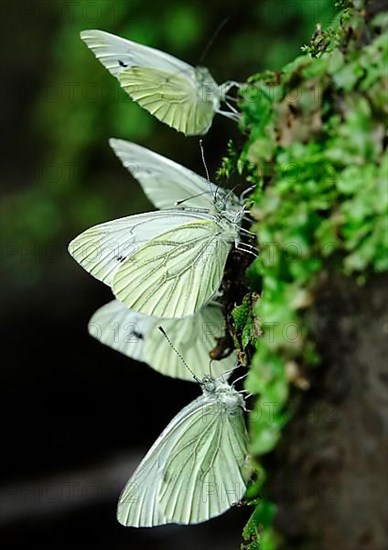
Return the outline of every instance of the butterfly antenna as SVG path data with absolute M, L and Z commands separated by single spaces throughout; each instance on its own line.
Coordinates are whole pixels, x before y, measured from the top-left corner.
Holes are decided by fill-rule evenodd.
M 169 344 L 170 346 L 176 354 L 181 360 L 182 362 L 191 374 L 196 382 L 200 384 L 201 384 L 201 381 L 195 374 L 189 366 L 181 354 L 175 347 L 172 343 L 165 331 L 161 325 L 159 325 L 158 328 L 161 332 Z
M 201 138 L 199 141 L 201 153 L 201 156 L 204 167 L 205 168 L 206 176 L 208 183 L 210 183 L 210 179 L 208 170 L 205 158 L 203 145 L 203 141 Z
M 199 197 L 205 194 L 205 192 L 201 192 L 201 193 L 196 194 L 181 200 L 176 201 L 174 204 L 174 206 L 178 206 L 184 203 L 189 200 L 191 200 L 195 198 Z
M 228 17 L 221 21 L 221 22 L 218 26 L 208 42 L 200 58 L 199 63 L 200 64 L 202 63 L 210 48 L 219 34 L 223 28 L 227 23 L 229 21 L 229 17 Z
M 211 184 L 210 180 L 209 173 L 206 162 L 205 157 L 203 144 L 203 140 L 201 139 L 200 138 L 199 142 L 201 154 L 202 161 L 205 169 L 207 182 L 209 187 L 210 195 L 212 195 L 212 191 Z M 216 196 L 215 195 L 214 200 L 216 200 Z

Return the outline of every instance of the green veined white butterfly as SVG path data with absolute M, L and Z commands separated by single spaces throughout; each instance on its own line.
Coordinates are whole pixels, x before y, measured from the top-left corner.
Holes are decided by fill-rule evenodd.
M 119 499 L 117 514 L 118 521 L 126 526 L 139 527 L 149 527 L 171 523 L 182 524 L 194 524 L 206 521 L 223 513 L 242 498 L 246 490 L 247 473 L 246 469 L 248 438 L 243 416 L 245 405 L 242 395 L 221 378 L 215 380 L 206 376 L 201 383 L 203 394 L 179 412 L 162 433 L 148 452 L 126 485 Z
M 193 377 L 158 329 L 159 319 L 142 315 L 127 308 L 120 301 L 115 300 L 105 305 L 96 311 L 90 320 L 88 325 L 89 333 L 103 343 L 129 357 L 146 363 L 154 369 L 163 374 L 176 378 L 193 381 Z M 201 380 L 209 371 L 209 351 L 216 346 L 217 338 L 221 338 L 224 334 L 225 323 L 220 305 L 213 302 L 203 308 L 193 316 L 182 319 L 163 320 L 163 327 L 188 362 L 192 367 L 194 374 Z M 233 367 L 237 361 L 235 352 L 228 357 L 212 363 L 211 370 L 215 378 Z
M 160 206 L 170 205 L 175 195 L 175 203 L 183 199 L 188 206 L 130 216 L 98 225 L 86 230 L 69 244 L 69 253 L 93 276 L 111 286 L 116 297 L 128 307 L 146 315 L 170 318 L 178 318 L 192 315 L 212 299 L 220 286 L 226 261 L 233 244 L 240 246 L 240 223 L 245 211 L 231 191 L 221 190 L 210 183 L 210 191 L 206 180 L 170 160 L 131 143 L 111 140 L 115 150 L 125 151 L 125 155 L 119 154 L 121 159 L 128 158 L 129 170 L 133 159 L 137 159 L 138 172 L 133 172 L 152 201 L 154 196 Z M 197 201 L 201 197 L 201 208 L 193 208 L 187 193 L 192 193 L 192 201 Z M 166 199 L 162 198 L 164 189 L 166 189 Z
M 211 126 L 215 113 L 220 113 L 227 117 L 238 120 L 237 110 L 227 103 L 231 111 L 221 111 L 220 106 L 221 102 L 226 100 L 227 91 L 238 83 L 228 82 L 219 87 L 205 67 L 194 67 L 170 55 L 153 48 L 124 39 L 100 30 L 86 30 L 81 33 L 81 38 L 93 52 L 97 58 L 119 81 L 121 85 L 131 98 L 161 121 L 187 135 L 205 134 Z

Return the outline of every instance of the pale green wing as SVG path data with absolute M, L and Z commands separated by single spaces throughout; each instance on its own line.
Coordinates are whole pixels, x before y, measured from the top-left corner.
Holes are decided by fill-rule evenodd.
M 164 329 L 174 346 L 184 358 L 196 376 L 201 379 L 210 372 L 215 378 L 235 366 L 237 360 L 235 351 L 228 357 L 219 361 L 213 361 L 209 367 L 210 360 L 209 353 L 217 344 L 217 338 L 223 337 L 225 333 L 225 323 L 221 306 L 215 302 L 204 307 L 193 316 L 181 319 L 162 319 L 158 322 Z M 161 331 L 155 327 L 147 333 L 144 344 L 144 360 L 153 368 L 165 375 L 177 378 L 193 381 L 193 377 L 166 340 Z
M 96 278 L 109 286 L 112 282 L 114 274 L 123 262 L 132 254 L 139 250 L 142 244 L 170 228 L 196 218 L 195 214 L 181 210 L 166 210 L 158 212 L 153 212 L 130 216 L 100 224 L 88 229 L 75 238 L 69 245 L 69 252 L 78 263 L 88 272 Z
M 113 278 L 112 290 L 117 298 L 129 307 L 144 314 L 170 318 L 186 317 L 195 313 L 204 305 L 209 302 L 219 287 L 222 279 L 225 265 L 235 235 L 231 233 L 232 228 L 226 228 L 214 220 L 199 220 L 183 224 L 156 237 L 143 246 L 120 266 Z
M 154 443 L 124 488 L 119 499 L 117 517 L 120 523 L 126 526 L 141 527 L 148 527 L 173 523 L 197 523 L 214 517 L 224 512 L 235 502 L 240 500 L 245 491 L 244 467 L 247 455 L 247 434 L 241 408 L 236 406 L 233 410 L 226 411 L 222 404 L 209 394 L 201 396 L 180 411 Z M 187 461 L 187 467 L 182 468 L 182 462 Z
M 129 67 L 138 66 L 161 69 L 168 71 L 178 72 L 186 74 L 188 78 L 195 79 L 195 69 L 188 64 L 164 52 L 111 34 L 104 31 L 91 29 L 83 31 L 80 33 L 81 38 L 93 52 L 96 57 L 109 71 L 114 76 L 118 78 L 123 71 Z
M 197 420 L 198 414 L 202 408 L 205 398 L 201 396 L 180 411 L 157 439 L 125 486 L 120 496 L 117 511 L 117 518 L 120 523 L 126 526 L 139 527 L 151 527 L 168 523 L 160 505 L 159 492 L 163 477 L 164 465 L 170 451 L 183 435 L 189 425 Z
M 165 375 L 195 382 L 194 378 L 171 347 L 157 326 L 161 324 L 171 340 L 190 366 L 195 375 L 201 379 L 210 372 L 217 377 L 235 366 L 236 362 L 236 356 L 235 351 L 228 357 L 220 361 L 213 361 L 210 368 L 210 360 L 209 353 L 216 345 L 217 339 L 225 335 L 225 323 L 220 304 L 212 303 L 204 307 L 195 315 L 182 319 L 160 319 L 140 314 L 128 308 L 117 300 L 113 300 L 96 311 L 91 318 L 88 325 L 89 334 L 107 346 L 133 359 L 144 362 L 157 371 Z
M 206 133 L 211 124 L 214 114 L 217 112 L 235 119 L 235 115 L 220 110 L 220 103 L 225 94 L 223 86 L 218 86 L 206 68 L 202 67 L 194 67 L 170 55 L 153 48 L 124 39 L 100 30 L 86 30 L 81 33 L 81 38 L 93 52 L 97 58 L 119 81 L 128 94 L 142 106 L 159 119 L 177 130 L 187 135 L 196 135 Z
M 150 201 L 158 208 L 171 208 L 181 203 L 183 207 L 209 209 L 213 208 L 214 197 L 222 198 L 227 194 L 227 190 L 220 188 L 188 169 L 152 151 L 134 143 L 118 139 L 110 139 L 109 143 L 123 165 L 139 182 Z
M 146 336 L 155 324 L 155 319 L 142 315 L 127 308 L 117 300 L 113 300 L 96 311 L 91 318 L 88 325 L 89 334 L 97 339 L 102 343 L 116 350 L 133 359 L 144 362 L 144 345 Z
M 127 68 L 119 76 L 120 83 L 127 93 L 144 108 L 161 121 L 186 135 L 194 135 L 205 134 L 210 127 L 215 113 L 219 107 L 218 87 L 215 83 L 213 90 L 208 90 L 188 77 L 185 72 L 173 72 L 160 69 L 140 66 Z
M 242 409 L 236 406 L 235 410 L 229 410 L 223 402 L 211 401 L 202 406 L 192 418 L 168 455 L 164 467 L 163 480 L 159 496 L 160 506 L 168 522 L 182 524 L 194 524 L 206 521 L 223 513 L 242 498 L 246 489 L 246 481 L 244 472 L 246 464 L 248 440 Z
M 132 527 L 151 527 L 161 525 L 168 523 L 160 507 L 158 500 L 158 494 L 161 482 L 160 470 L 158 461 L 159 455 L 164 449 L 153 446 L 150 450 L 124 488 L 120 496 L 117 509 L 117 519 L 122 525 Z

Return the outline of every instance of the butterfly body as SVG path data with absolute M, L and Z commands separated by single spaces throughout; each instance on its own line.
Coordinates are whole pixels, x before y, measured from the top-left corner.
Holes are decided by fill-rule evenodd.
M 240 409 L 245 409 L 245 403 L 244 399 L 241 394 L 226 382 L 220 380 L 216 386 L 214 393 L 214 395 L 218 402 L 222 404 L 227 412 L 232 415 L 239 413 Z
M 195 69 L 195 77 L 197 84 L 197 95 L 198 99 L 204 101 L 208 101 L 212 106 L 215 113 L 220 108 L 220 104 L 223 98 L 222 95 L 222 89 L 215 81 L 207 68 L 198 65 Z

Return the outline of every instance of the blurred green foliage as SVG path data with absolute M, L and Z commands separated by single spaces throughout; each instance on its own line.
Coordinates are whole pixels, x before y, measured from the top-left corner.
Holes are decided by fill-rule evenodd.
M 386 147 L 388 28 L 386 15 L 380 15 L 369 21 L 367 11 L 349 6 L 342 11 L 327 31 L 318 27 L 310 44 L 303 48 L 306 53 L 285 66 L 281 71 L 265 71 L 252 76 L 241 92 L 240 106 L 243 113 L 241 129 L 247 138 L 240 152 L 230 146 L 231 153 L 225 161 L 222 172 L 226 175 L 234 168 L 245 175 L 255 186 L 252 213 L 260 254 L 251 269 L 261 280 L 261 297 L 253 307 L 263 333 L 261 337 L 244 338 L 239 347 L 253 345 L 256 349 L 245 388 L 256 397 L 254 410 L 250 414 L 251 453 L 257 457 L 273 450 L 291 413 L 289 398 L 291 384 L 303 390 L 309 386 L 304 374 L 319 361 L 314 345 L 313 327 L 309 325 L 307 311 L 313 304 L 316 287 L 324 275 L 334 271 L 356 278 L 362 284 L 371 273 L 388 269 L 388 200 L 387 185 L 388 163 Z M 241 547 L 255 549 L 252 533 L 260 532 L 261 548 L 273 548 L 274 540 L 270 523 L 263 520 L 262 508 L 267 505 L 263 500 L 244 529 L 244 538 L 252 544 Z M 244 320 L 244 335 L 258 334 L 244 301 L 232 312 L 237 328 Z M 258 465 L 256 492 L 266 488 L 262 468 Z
M 122 169 L 110 151 L 107 141 L 112 136 L 133 140 L 202 171 L 196 138 L 186 139 L 158 122 L 148 113 L 130 100 L 116 81 L 96 60 L 79 38 L 79 31 L 89 28 L 99 28 L 166 51 L 195 65 L 203 62 L 219 82 L 230 79 L 245 81 L 248 75 L 266 68 L 278 68 L 295 56 L 311 34 L 317 21 L 328 22 L 333 17 L 334 9 L 331 0 L 288 2 L 273 0 L 232 2 L 227 0 L 207 5 L 194 1 L 183 4 L 179 2 L 104 0 L 80 3 L 46 2 L 42 0 L 27 9 L 22 1 L 23 17 L 16 18 L 27 26 L 30 16 L 35 30 L 28 44 L 35 67 L 40 88 L 29 108 L 28 118 L 23 122 L 23 133 L 32 136 L 36 143 L 37 157 L 33 159 L 34 170 L 13 192 L 10 188 L 2 203 L 2 239 L 16 248 L 46 249 L 65 252 L 66 241 L 90 225 L 143 209 L 147 203 L 134 182 Z M 22 263 L 20 254 L 11 254 L 5 259 L 11 285 L 30 286 L 38 282 L 49 261 L 50 253 L 43 254 L 39 262 Z M 207 160 L 210 166 L 219 164 L 221 155 L 225 154 L 226 140 L 236 131 L 231 121 L 217 121 L 205 143 Z M 51 35 L 45 63 L 39 63 L 39 36 Z M 213 35 L 226 17 L 227 22 L 208 50 L 202 62 L 201 57 Z

